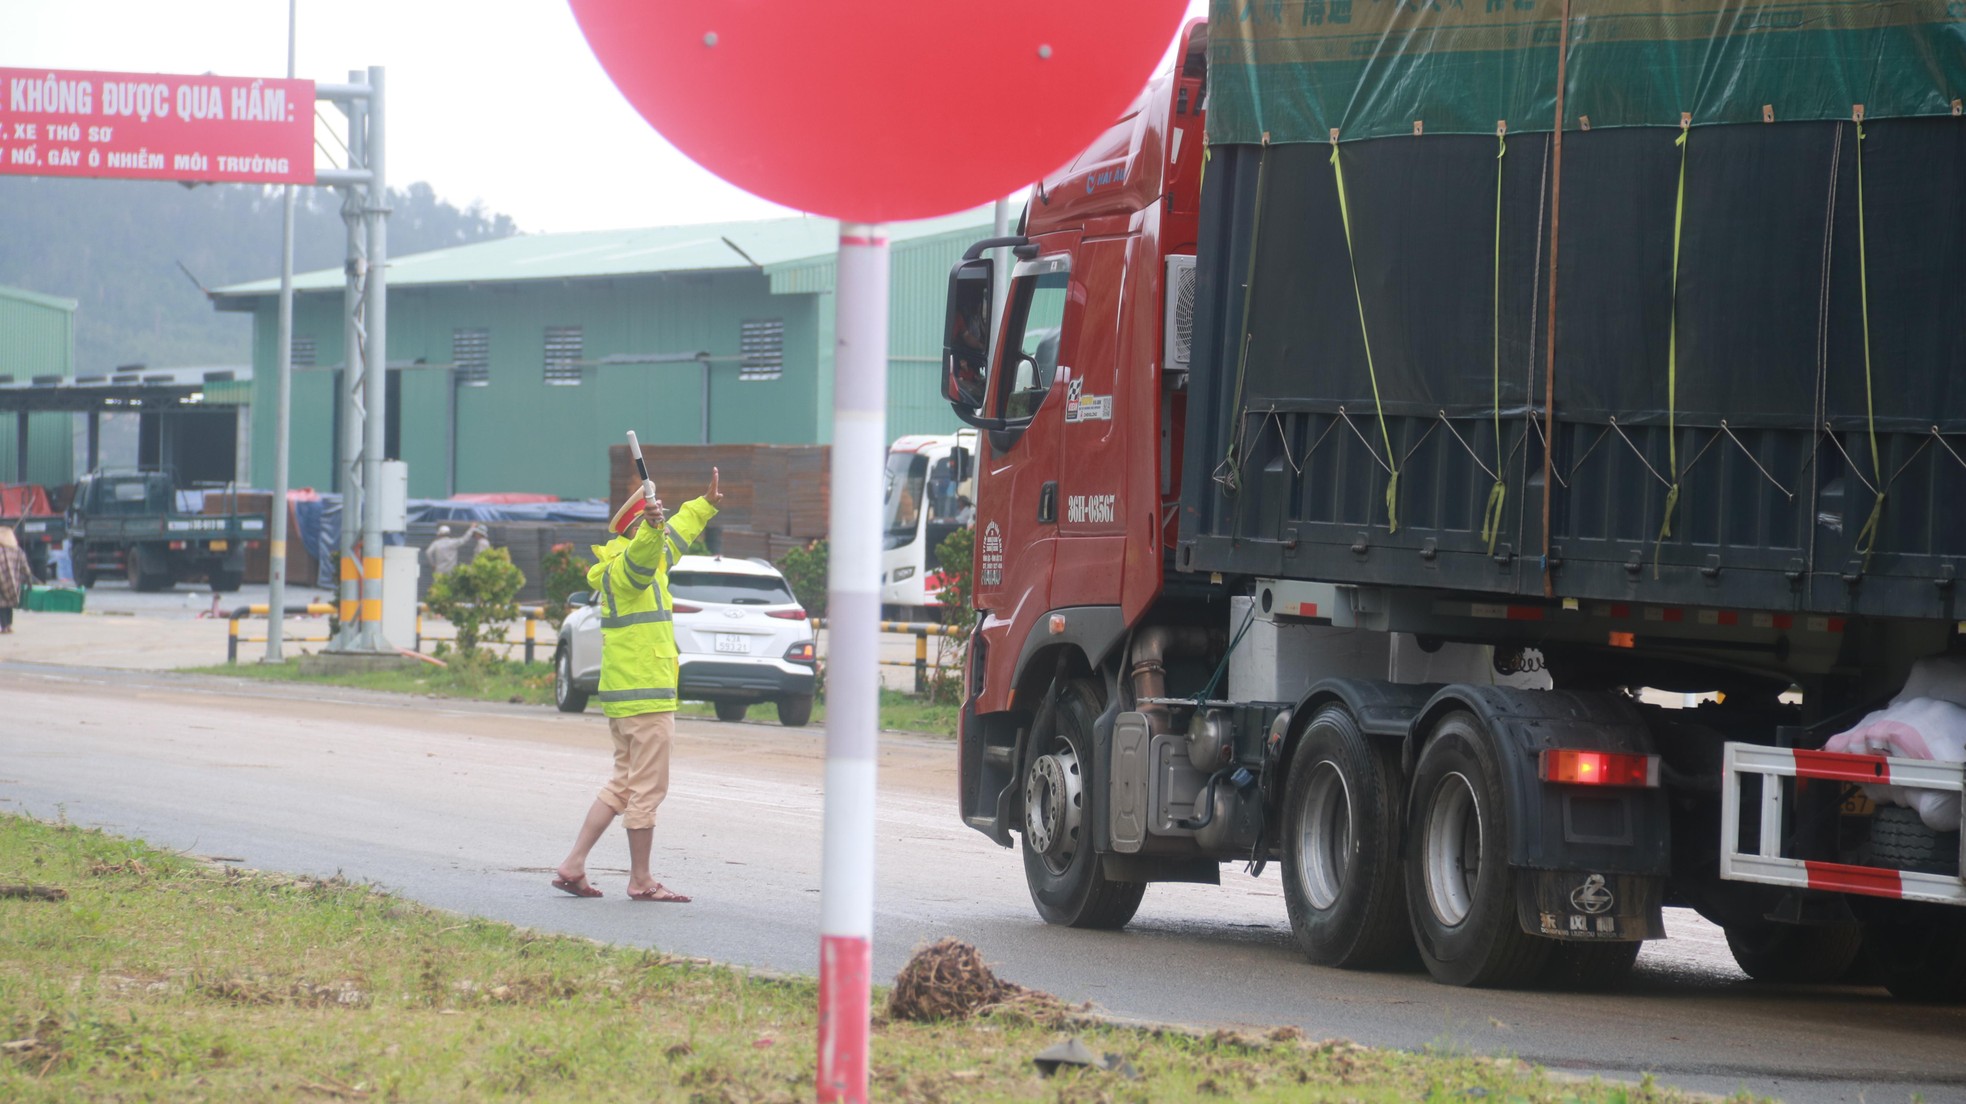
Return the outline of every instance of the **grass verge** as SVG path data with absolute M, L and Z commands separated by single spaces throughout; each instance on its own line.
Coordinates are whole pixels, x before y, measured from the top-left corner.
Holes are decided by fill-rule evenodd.
M 0 896 L 0 1099 L 31 1104 L 75 1101 L 668 1100 L 725 1104 L 812 1099 L 816 990 L 812 980 L 765 980 L 733 969 L 439 913 L 360 885 L 218 868 L 90 830 L 0 815 L 0 882 L 64 890 L 61 900 Z M 1290 1028 L 1263 1036 L 1222 1033 L 1203 1037 L 1068 1021 L 1011 1009 L 969 1021 L 920 1024 L 876 1019 L 872 1093 L 881 1100 L 930 1104 L 1040 1099 L 1064 1102 L 1295 1101 L 1486 1101 L 1531 1104 L 1662 1104 L 1689 1098 L 1659 1086 L 1561 1082 L 1513 1061 L 1375 1051 L 1336 1041 L 1310 1043 Z M 1118 1053 L 1139 1075 L 1080 1069 L 1041 1079 L 1030 1057 L 1074 1033 L 1096 1054 Z
M 251 662 L 180 668 L 185 673 L 336 685 L 372 690 L 520 704 L 552 705 L 554 670 L 548 662 L 527 664 L 504 661 L 441 668 L 421 663 L 388 670 L 326 674 L 302 672 L 298 659 L 290 659 L 279 665 Z M 896 691 L 882 690 L 879 718 L 882 728 L 954 737 L 958 710 L 956 705 L 931 702 Z M 749 706 L 747 720 L 777 724 L 777 707 L 768 701 Z M 709 702 L 682 702 L 681 712 L 690 715 L 714 716 L 714 708 Z M 813 722 L 824 722 L 825 705 L 817 702 L 812 715 Z
M 959 709 L 956 705 L 932 702 L 896 691 L 883 689 L 879 707 L 881 728 L 954 737 Z M 746 719 L 755 722 L 778 723 L 777 707 L 771 702 L 752 704 L 746 711 Z M 680 712 L 691 715 L 714 715 L 715 709 L 710 703 L 684 701 L 680 706 Z M 812 715 L 813 723 L 823 722 L 826 712 L 825 703 L 815 703 Z
M 553 698 L 553 669 L 551 663 L 537 662 L 529 664 L 504 661 L 456 664 L 444 668 L 418 663 L 392 669 L 328 674 L 304 673 L 297 658 L 276 664 L 250 662 L 181 668 L 184 673 L 238 677 L 267 681 L 287 681 L 346 686 L 361 689 L 521 704 L 551 705 Z

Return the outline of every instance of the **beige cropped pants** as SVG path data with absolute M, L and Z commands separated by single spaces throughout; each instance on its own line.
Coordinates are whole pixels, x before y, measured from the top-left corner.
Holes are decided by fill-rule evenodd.
M 675 719 L 673 710 L 608 719 L 614 746 L 613 774 L 598 795 L 600 801 L 623 817 L 623 826 L 628 829 L 646 829 L 654 827 L 657 809 L 668 791 L 670 755 Z

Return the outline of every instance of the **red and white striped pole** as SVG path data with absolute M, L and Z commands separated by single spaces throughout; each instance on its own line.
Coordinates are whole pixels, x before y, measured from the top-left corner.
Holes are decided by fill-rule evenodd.
M 829 636 L 826 675 L 827 720 L 817 1074 L 819 1104 L 864 1104 L 868 1095 L 875 802 L 878 717 L 882 473 L 885 463 L 889 285 L 889 248 L 884 225 L 841 222 L 836 279 L 836 341 L 829 533 Z

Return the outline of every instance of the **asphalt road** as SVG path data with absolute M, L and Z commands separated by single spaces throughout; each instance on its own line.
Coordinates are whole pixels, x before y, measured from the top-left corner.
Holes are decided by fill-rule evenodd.
M 817 943 L 822 731 L 686 720 L 680 725 L 672 789 L 656 833 L 657 876 L 697 899 L 687 906 L 642 905 L 623 899 L 625 848 L 616 832 L 597 851 L 592 872 L 608 898 L 576 901 L 545 884 L 605 768 L 606 728 L 599 715 L 568 717 L 537 708 L 452 703 L 329 689 L 307 692 L 241 681 L 0 662 L 0 808 L 84 823 L 264 869 L 365 878 L 440 908 L 779 971 L 813 972 Z M 1631 1078 L 1647 1072 L 1680 1087 L 1724 1094 L 1741 1088 L 1798 1102 L 1966 1101 L 1966 1010 L 1903 1006 L 1879 990 L 1774 988 L 1748 982 L 1733 966 L 1718 931 L 1687 912 L 1668 913 L 1669 940 L 1647 946 L 1631 989 L 1616 996 L 1462 990 L 1436 985 L 1423 974 L 1351 973 L 1306 965 L 1292 944 L 1275 869 L 1255 880 L 1225 869 L 1224 887 L 1156 886 L 1125 933 L 1076 932 L 1043 926 L 1028 903 L 1018 859 L 960 824 L 953 812 L 953 767 L 947 742 L 891 735 L 882 742 L 875 976 L 892 976 L 915 946 L 946 935 L 974 942 L 1005 977 L 1127 1017 L 1198 1024 L 1296 1024 L 1315 1037 L 1341 1036 L 1374 1045 L 1516 1055 L 1560 1069 Z

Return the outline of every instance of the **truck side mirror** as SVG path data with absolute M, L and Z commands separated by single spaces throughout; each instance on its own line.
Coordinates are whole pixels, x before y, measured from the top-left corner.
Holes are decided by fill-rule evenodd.
M 943 396 L 961 414 L 975 414 L 986 402 L 992 329 L 993 263 L 985 258 L 970 258 L 960 261 L 951 271 L 947 304 L 942 388 Z

